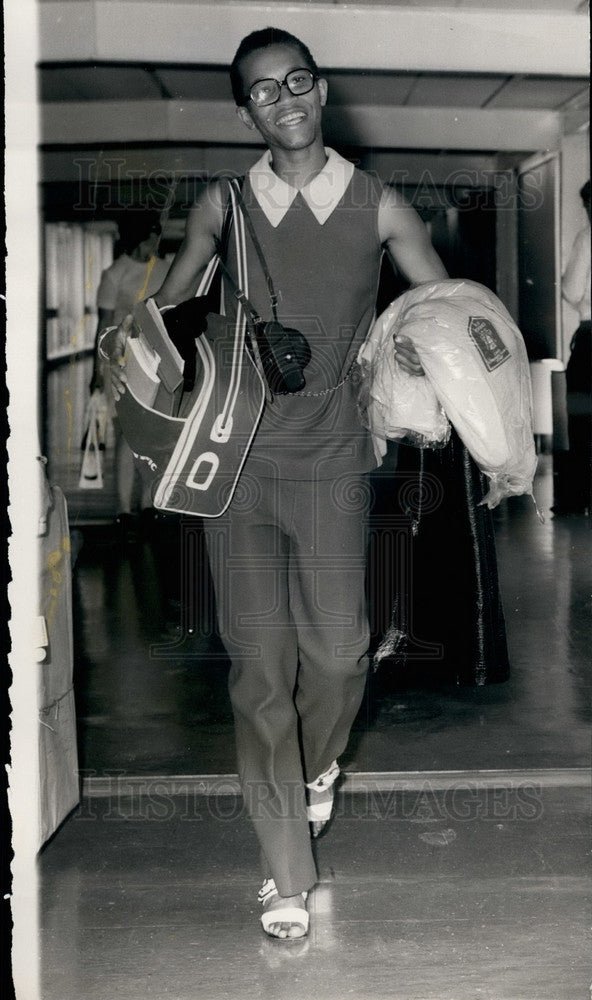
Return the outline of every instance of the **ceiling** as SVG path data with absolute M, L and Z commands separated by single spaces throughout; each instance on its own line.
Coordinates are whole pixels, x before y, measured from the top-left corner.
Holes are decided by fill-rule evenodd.
M 575 103 L 584 105 L 588 100 L 588 80 L 583 77 L 534 76 L 472 73 L 350 72 L 333 70 L 324 73 L 329 82 L 331 103 L 337 105 L 420 107 L 462 107 L 480 109 L 543 109 L 560 112 Z M 62 64 L 42 64 L 39 70 L 39 94 L 42 102 L 143 101 L 175 100 L 188 101 L 222 101 L 231 99 L 227 69 L 198 66 L 149 66 L 112 64 L 72 65 Z
M 372 168 L 386 177 L 403 170 L 417 180 L 428 169 L 442 181 L 458 170 L 491 171 L 513 167 L 535 153 L 559 150 L 563 135 L 587 128 L 589 116 L 587 60 L 579 49 L 589 25 L 582 0 L 367 0 L 329 4 L 324 0 L 217 0 L 85 0 L 41 0 L 41 40 L 38 88 L 41 110 L 42 174 L 47 181 L 78 181 L 80 175 L 108 180 L 121 162 L 127 172 L 149 176 L 165 169 L 180 174 L 205 176 L 230 165 L 241 170 L 251 162 L 259 136 L 242 128 L 236 116 L 225 61 L 242 34 L 271 20 L 296 32 L 323 54 L 330 95 L 323 123 L 326 142 L 357 159 L 372 158 Z

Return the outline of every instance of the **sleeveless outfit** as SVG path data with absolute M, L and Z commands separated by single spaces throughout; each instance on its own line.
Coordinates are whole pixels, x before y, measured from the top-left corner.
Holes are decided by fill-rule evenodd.
M 378 209 L 383 187 L 377 179 L 358 170 L 331 150 L 320 174 L 300 192 L 272 174 L 269 152 L 248 172 L 242 191 L 278 295 L 278 319 L 306 334 L 312 353 L 303 394 L 276 396 L 265 410 L 230 509 L 220 518 L 203 520 L 222 638 L 231 659 L 229 689 L 234 712 L 239 770 L 245 802 L 260 842 L 264 876 L 274 877 L 280 895 L 287 896 L 309 889 L 317 880 L 305 807 L 305 782 L 314 781 L 344 750 L 363 695 L 368 664 L 369 632 L 365 601 L 366 525 L 369 497 L 364 475 L 377 465 L 370 436 L 359 422 L 351 367 L 373 319 L 382 250 L 378 233 Z M 264 319 L 272 319 L 267 283 L 247 233 L 248 276 L 238 276 L 236 260 L 229 254 L 228 268 Z

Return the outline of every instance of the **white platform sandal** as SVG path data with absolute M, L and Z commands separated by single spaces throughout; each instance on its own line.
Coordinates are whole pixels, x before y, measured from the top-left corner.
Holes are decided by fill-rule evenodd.
M 308 822 L 315 825 L 322 824 L 317 830 L 313 826 L 312 837 L 318 837 L 331 818 L 334 802 L 334 796 L 332 792 L 323 802 L 309 803 L 306 810 Z M 340 768 L 335 760 L 327 770 L 320 775 L 314 782 L 306 783 L 306 788 L 317 793 L 330 791 L 340 773 Z
M 261 916 L 261 921 L 264 931 L 270 936 L 282 940 L 299 940 L 308 933 L 309 923 L 309 914 L 307 910 L 291 905 L 264 911 Z M 303 934 L 296 937 L 281 938 L 270 931 L 271 926 L 280 923 L 295 924 L 303 929 Z M 275 882 L 271 877 L 264 880 L 258 895 L 258 900 L 263 906 L 273 898 L 279 896 Z M 309 893 L 305 891 L 301 894 L 305 902 Z

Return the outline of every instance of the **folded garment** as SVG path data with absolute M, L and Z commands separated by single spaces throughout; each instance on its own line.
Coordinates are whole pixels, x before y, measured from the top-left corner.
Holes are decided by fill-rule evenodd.
M 417 443 L 430 446 L 446 442 L 441 421 L 443 416 L 452 423 L 479 468 L 490 478 L 490 488 L 483 502 L 494 508 L 504 496 L 531 493 L 536 464 L 532 417 L 532 397 L 528 359 L 522 336 L 503 304 L 488 288 L 471 281 L 449 279 L 420 286 L 405 293 L 378 319 L 359 357 L 367 380 L 364 394 L 365 418 L 374 434 L 413 441 L 414 435 L 419 436 Z M 411 338 L 425 371 L 426 379 L 405 376 L 388 358 L 392 356 L 393 338 L 400 334 Z M 429 416 L 429 428 L 423 426 Z

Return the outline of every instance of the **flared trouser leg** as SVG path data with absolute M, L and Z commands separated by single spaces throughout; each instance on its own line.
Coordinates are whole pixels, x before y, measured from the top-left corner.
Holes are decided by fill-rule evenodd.
M 368 665 L 369 628 L 367 618 L 365 590 L 368 494 L 364 477 L 351 475 L 334 482 L 320 482 L 312 492 L 311 505 L 300 519 L 293 540 L 295 554 L 290 564 L 289 583 L 290 606 L 298 637 L 299 669 L 295 700 L 301 728 L 301 746 L 305 781 L 313 781 L 344 752 L 351 728 L 363 696 Z
M 264 874 L 274 877 L 280 895 L 288 896 L 310 888 L 317 881 L 307 819 L 304 782 L 314 780 L 344 749 L 363 694 L 367 664 L 368 629 L 364 597 L 366 499 L 360 477 L 347 477 L 347 484 L 262 481 L 246 503 L 235 502 L 222 518 L 204 523 L 217 604 L 220 633 L 231 660 L 229 687 L 234 714 L 239 772 L 244 798 L 268 866 Z

